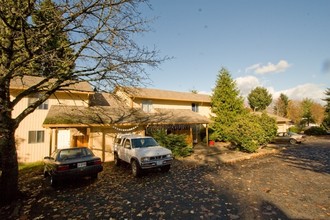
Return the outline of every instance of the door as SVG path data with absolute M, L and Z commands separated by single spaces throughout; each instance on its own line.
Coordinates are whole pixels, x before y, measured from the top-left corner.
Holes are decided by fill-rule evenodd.
M 60 129 L 59 131 L 58 129 L 57 138 L 57 149 L 69 148 L 70 146 L 70 130 L 68 129 Z

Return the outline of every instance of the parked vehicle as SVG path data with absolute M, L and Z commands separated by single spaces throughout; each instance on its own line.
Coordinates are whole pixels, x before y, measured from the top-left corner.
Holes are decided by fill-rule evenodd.
M 159 145 L 152 137 L 128 134 L 129 135 L 118 135 L 115 140 L 114 149 L 114 160 L 116 165 L 119 166 L 121 162 L 125 162 L 131 165 L 132 172 L 133 176 L 138 177 L 145 170 L 155 168 L 160 168 L 164 172 L 169 172 L 171 165 L 173 159 L 171 150 L 168 149 Z
M 305 138 L 305 136 L 303 135 L 292 132 L 279 132 L 275 138 L 274 142 L 281 143 L 287 143 L 294 144 L 303 142 Z
M 50 177 L 50 182 L 52 186 L 56 186 L 58 183 L 64 179 L 89 176 L 95 179 L 98 177 L 98 173 L 102 171 L 103 169 L 102 163 L 100 158 L 95 156 L 91 150 L 85 147 L 73 147 L 75 148 L 58 149 L 53 152 L 51 156 L 44 157 L 44 177 Z

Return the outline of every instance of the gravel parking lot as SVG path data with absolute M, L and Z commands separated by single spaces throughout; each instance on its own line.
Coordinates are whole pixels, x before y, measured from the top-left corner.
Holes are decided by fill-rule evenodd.
M 175 160 L 170 172 L 164 173 L 153 171 L 146 173 L 140 178 L 131 177 L 129 166 L 115 167 L 112 162 L 104 163 L 104 170 L 95 181 L 88 179 L 67 182 L 54 189 L 44 180 L 41 169 L 30 172 L 20 172 L 20 183 L 26 196 L 11 206 L 1 207 L 0 212 L 0 219 L 330 219 L 330 137 L 322 138 L 309 138 L 305 144 L 285 147 L 281 146 L 281 151 L 277 153 L 229 164 L 221 163 L 207 163 L 196 160 Z

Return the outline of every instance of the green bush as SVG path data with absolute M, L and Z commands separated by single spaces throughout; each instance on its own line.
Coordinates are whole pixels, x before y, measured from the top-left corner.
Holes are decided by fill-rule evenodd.
M 165 130 L 157 130 L 152 133 L 152 135 L 159 144 L 171 150 L 173 154 L 174 157 L 185 157 L 191 155 L 193 151 L 192 147 L 188 146 L 186 140 L 186 135 L 178 134 L 171 134 L 167 135 Z
M 261 145 L 267 144 L 273 140 L 277 134 L 278 128 L 276 124 L 276 120 L 273 118 L 269 116 L 268 116 L 264 111 L 258 120 L 257 120 L 258 122 L 261 126 L 264 132 L 262 138 L 261 136 L 262 140 L 260 142 Z
M 244 114 L 239 116 L 229 129 L 229 141 L 238 146 L 240 150 L 248 152 L 255 152 L 259 147 L 268 143 L 275 137 L 277 130 L 275 120 L 264 114 L 260 116 L 251 114 Z
M 320 127 L 312 126 L 314 127 L 311 127 L 304 131 L 304 134 L 309 135 L 325 135 L 327 134 L 326 130 Z
M 297 126 L 293 126 L 288 129 L 290 132 L 299 133 L 301 132 L 301 128 Z

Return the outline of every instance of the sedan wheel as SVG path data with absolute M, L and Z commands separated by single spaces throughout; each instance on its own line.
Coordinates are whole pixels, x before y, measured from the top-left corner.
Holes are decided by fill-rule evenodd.
M 95 173 L 91 175 L 92 180 L 93 179 L 97 179 L 98 175 L 98 173 Z
M 51 186 L 55 187 L 56 185 L 57 187 L 58 183 L 57 179 L 53 176 L 51 174 L 50 178 L 50 182 Z
M 137 161 L 135 160 L 133 160 L 131 164 L 132 173 L 134 177 L 139 177 L 141 174 L 141 169 Z
M 49 176 L 49 174 L 47 170 L 46 169 L 45 167 L 44 169 L 44 173 L 43 171 L 44 175 L 45 178 Z
M 290 139 L 290 144 L 296 144 L 298 142 L 294 139 Z

